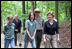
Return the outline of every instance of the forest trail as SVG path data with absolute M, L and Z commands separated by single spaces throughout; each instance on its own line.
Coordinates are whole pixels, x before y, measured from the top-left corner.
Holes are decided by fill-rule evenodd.
M 67 21 L 69 22 L 65 22 L 59 23 L 60 30 L 59 28 L 60 40 L 60 46 L 58 42 L 58 48 L 71 48 L 71 21 Z M 19 47 L 18 42 L 17 40 L 17 46 L 14 47 L 17 48 L 24 48 L 24 41 L 23 40 L 24 34 L 19 35 L 21 36 L 21 41 L 22 45 L 23 46 Z M 4 34 L 1 34 L 1 48 L 4 48 Z M 40 46 L 40 48 L 44 48 L 44 47 L 43 38 Z M 28 48 L 32 48 L 31 44 L 30 43 L 29 41 Z M 9 47 L 10 49 L 10 44 Z

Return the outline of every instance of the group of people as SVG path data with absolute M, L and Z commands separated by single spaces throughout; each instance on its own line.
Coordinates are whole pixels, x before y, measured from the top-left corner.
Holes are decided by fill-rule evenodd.
M 51 11 L 50 10 L 47 14 L 48 20 L 47 19 L 44 23 L 44 19 L 39 15 L 41 12 L 38 8 L 33 11 L 35 12 L 30 12 L 28 16 L 28 18 L 25 23 L 25 31 L 23 39 L 24 41 L 24 48 L 27 48 L 28 46 L 28 42 L 30 42 L 33 48 L 40 48 L 40 45 L 42 40 L 42 36 L 43 34 L 43 39 L 45 47 L 46 48 L 50 48 L 50 45 L 52 45 L 52 48 L 57 48 L 57 42 L 60 42 L 59 33 L 58 29 L 57 20 L 54 19 L 55 16 L 53 12 Z M 18 35 L 19 46 L 23 45 L 21 44 L 20 33 L 21 25 L 21 21 L 22 20 L 18 19 L 18 15 L 15 15 L 15 19 L 14 20 L 12 15 L 10 15 L 6 18 L 8 19 L 8 23 L 5 24 L 3 30 L 4 36 L 5 34 L 4 43 L 4 48 L 8 48 L 9 44 L 11 45 L 11 48 L 15 48 L 16 45 L 17 47 L 17 37 Z

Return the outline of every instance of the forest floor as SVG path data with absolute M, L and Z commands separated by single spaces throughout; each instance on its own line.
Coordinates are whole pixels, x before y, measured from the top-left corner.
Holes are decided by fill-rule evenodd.
M 71 48 L 71 21 L 67 21 L 69 22 L 65 22 L 59 23 L 60 30 L 59 28 L 60 39 L 61 45 L 58 45 L 58 47 L 63 48 Z
M 59 28 L 60 26 L 59 30 L 60 38 L 60 45 L 58 42 L 58 48 L 71 48 L 71 21 L 67 21 L 69 22 L 65 22 L 59 23 Z M 17 48 L 24 48 L 24 41 L 23 40 L 24 34 L 20 34 L 22 46 L 20 47 L 18 46 L 19 42 L 18 44 L 18 40 L 17 42 L 17 46 L 14 47 Z M 1 34 L 1 48 L 4 48 L 4 36 L 5 35 Z M 40 46 L 40 48 L 44 48 L 44 47 L 43 38 Z M 31 44 L 29 42 L 28 47 L 28 48 L 32 48 Z M 9 47 L 10 49 L 10 44 Z

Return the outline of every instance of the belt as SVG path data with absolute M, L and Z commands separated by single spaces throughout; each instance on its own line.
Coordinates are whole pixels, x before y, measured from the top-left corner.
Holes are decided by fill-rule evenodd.
M 36 30 L 39 31 L 43 31 L 41 30 Z

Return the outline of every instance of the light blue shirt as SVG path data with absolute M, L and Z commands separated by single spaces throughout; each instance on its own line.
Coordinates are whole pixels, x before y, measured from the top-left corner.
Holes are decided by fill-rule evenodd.
M 3 30 L 5 33 L 5 37 L 3 38 L 7 39 L 11 39 L 16 38 L 14 36 L 15 24 L 13 22 L 10 26 L 7 22 L 4 26 Z
M 25 28 L 27 28 L 31 37 L 33 36 L 35 29 L 37 29 L 37 24 L 36 20 L 33 21 L 27 20 L 25 24 Z M 24 39 L 22 40 L 27 41 L 31 41 L 31 40 L 26 32 L 26 30 L 24 34 Z

